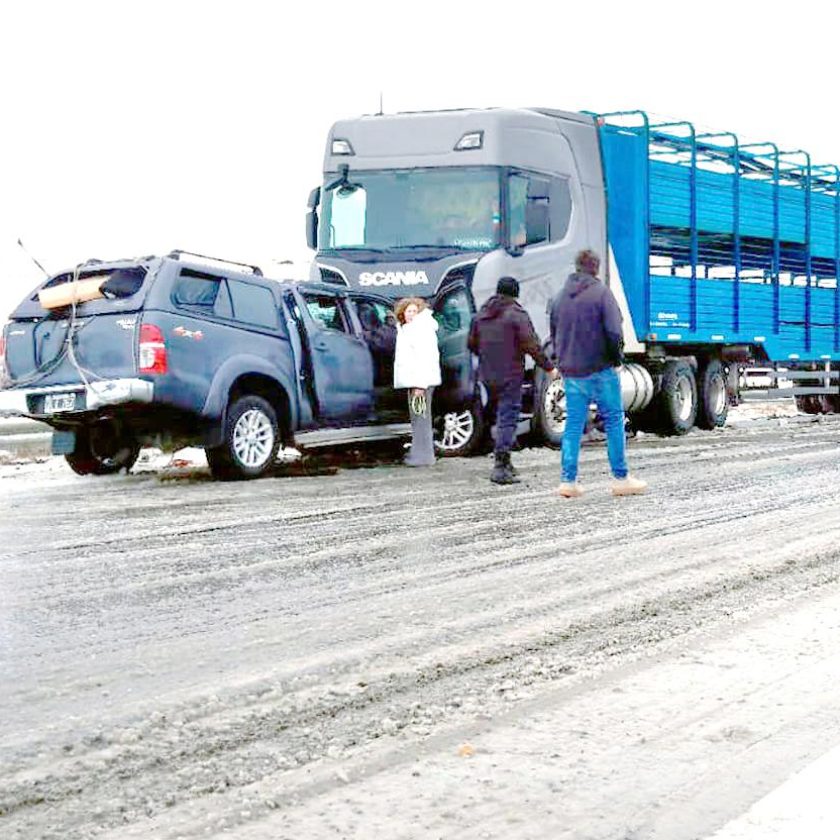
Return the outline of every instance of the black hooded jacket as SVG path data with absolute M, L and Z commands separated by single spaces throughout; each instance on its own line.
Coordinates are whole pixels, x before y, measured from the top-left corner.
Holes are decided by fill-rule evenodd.
M 616 300 L 609 288 L 595 277 L 585 273 L 573 273 L 551 304 L 550 317 L 551 336 L 554 354 L 560 372 L 567 376 L 582 378 L 604 369 L 620 365 L 622 361 L 623 336 L 622 329 L 622 317 Z
M 495 384 L 501 384 L 523 379 L 525 354 L 531 355 L 535 362 L 546 370 L 551 370 L 554 366 L 541 350 L 540 343 L 529 316 L 513 297 L 497 294 L 485 302 L 472 323 L 469 339 L 469 349 L 479 357 L 479 374 L 482 381 Z

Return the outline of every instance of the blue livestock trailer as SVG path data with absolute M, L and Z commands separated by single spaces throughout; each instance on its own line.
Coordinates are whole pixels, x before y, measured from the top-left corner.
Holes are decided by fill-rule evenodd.
M 802 407 L 811 411 L 838 411 L 837 368 L 840 361 L 840 172 L 836 166 L 814 165 L 806 152 L 782 150 L 773 144 L 743 144 L 733 133 L 703 134 L 687 122 L 655 124 L 641 111 L 599 114 L 536 108 L 495 108 L 367 116 L 335 122 L 327 139 L 322 185 L 311 192 L 307 217 L 307 243 L 316 251 L 311 279 L 396 298 L 417 294 L 458 315 L 440 324 L 447 346 L 465 342 L 470 313 L 493 293 L 499 276 L 514 275 L 521 283 L 520 301 L 545 339 L 548 331 L 547 305 L 563 286 L 580 248 L 592 248 L 601 255 L 602 277 L 614 293 L 624 316 L 625 361 L 621 375 L 625 407 L 637 426 L 672 433 L 724 424 L 729 406 L 739 400 L 740 371 L 749 366 L 782 367 Z M 442 450 L 467 452 L 481 435 L 483 401 L 466 368 L 448 371 L 454 386 L 437 422 Z M 550 442 L 560 443 L 565 422 L 564 386 L 534 370 L 525 383 L 524 419 Z

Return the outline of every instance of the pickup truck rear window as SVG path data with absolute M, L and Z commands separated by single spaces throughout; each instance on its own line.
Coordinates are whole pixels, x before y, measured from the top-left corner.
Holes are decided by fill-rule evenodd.
M 212 310 L 216 302 L 221 282 L 220 277 L 187 270 L 183 270 L 180 274 L 173 290 L 173 298 L 176 304 L 183 305 L 205 307 Z
M 276 330 L 279 326 L 277 305 L 271 290 L 261 285 L 185 268 L 181 270 L 173 288 L 172 299 L 176 305 L 227 320 L 233 320 L 243 324 Z
M 228 284 L 233 306 L 234 319 L 257 326 L 276 328 L 278 324 L 277 309 L 272 292 L 265 287 L 229 279 Z

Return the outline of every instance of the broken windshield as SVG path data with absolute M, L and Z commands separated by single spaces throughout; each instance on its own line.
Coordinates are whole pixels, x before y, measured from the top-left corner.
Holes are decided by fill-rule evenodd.
M 332 190 L 325 190 L 319 225 L 319 250 L 324 251 L 400 251 L 413 252 L 423 248 L 488 251 L 499 246 L 501 225 L 500 203 L 501 185 L 500 170 L 493 168 L 451 168 L 380 171 L 351 171 L 348 184 Z

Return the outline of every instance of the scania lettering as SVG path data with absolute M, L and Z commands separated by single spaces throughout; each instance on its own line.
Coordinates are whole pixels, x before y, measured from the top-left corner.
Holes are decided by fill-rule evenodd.
M 837 411 L 840 352 L 840 169 L 813 163 L 805 152 L 783 152 L 775 143 L 744 144 L 731 132 L 703 134 L 687 122 L 656 124 L 641 110 L 602 115 L 546 109 L 488 109 L 367 116 L 335 123 L 327 140 L 322 186 L 311 191 L 307 219 L 307 244 L 317 252 L 311 280 L 350 286 L 375 285 L 393 299 L 413 292 L 430 300 L 441 323 L 439 336 L 448 353 L 443 385 L 436 396 L 438 435 L 443 449 L 457 454 L 474 448 L 482 431 L 483 398 L 466 345 L 471 314 L 493 293 L 499 276 L 514 275 L 521 283 L 520 301 L 545 339 L 548 331 L 547 306 L 572 271 L 577 251 L 592 247 L 602 257 L 602 277 L 615 294 L 624 315 L 625 365 L 620 369 L 626 409 L 636 427 L 680 435 L 695 426 L 710 428 L 724 424 L 729 406 L 740 399 L 739 372 L 745 365 L 784 366 L 800 406 L 809 411 Z M 523 419 L 550 443 L 560 444 L 565 423 L 564 384 L 531 369 L 525 384 Z M 425 283 L 405 281 L 421 264 Z M 369 280 L 394 275 L 403 281 Z
M 388 285 L 401 286 L 401 285 L 410 286 L 422 284 L 428 285 L 429 281 L 424 271 L 389 271 L 387 272 L 362 272 L 359 276 L 359 284 L 362 286 L 384 286 Z

